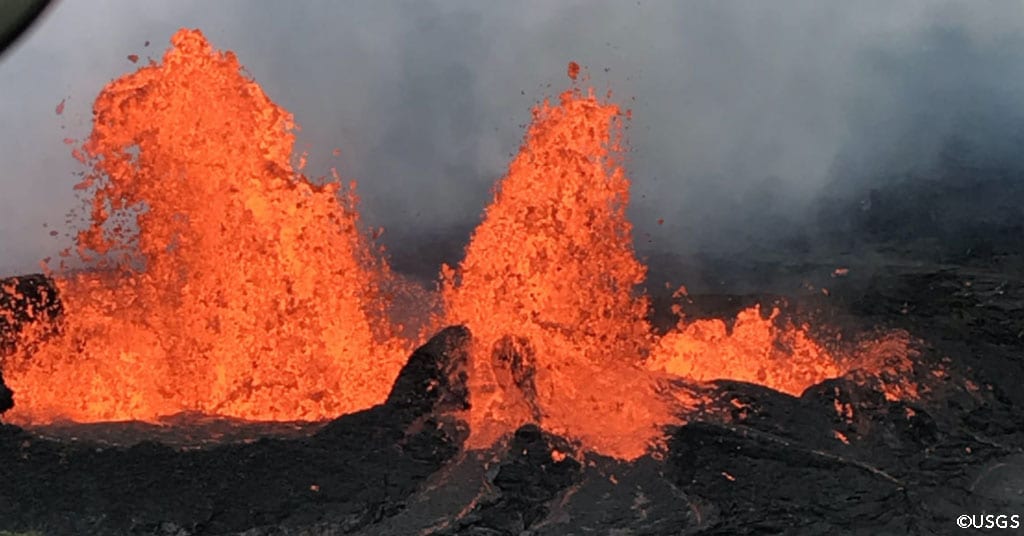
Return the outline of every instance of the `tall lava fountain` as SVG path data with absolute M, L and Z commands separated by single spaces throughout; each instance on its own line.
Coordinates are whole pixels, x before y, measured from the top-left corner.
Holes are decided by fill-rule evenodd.
M 388 270 L 359 231 L 354 192 L 331 183 L 319 187 L 298 174 L 292 165 L 295 124 L 291 115 L 271 101 L 256 83 L 243 75 L 235 54 L 216 52 L 198 31 L 180 31 L 159 65 L 149 65 L 106 86 L 95 102 L 93 131 L 80 152 L 95 170 L 78 186 L 92 195 L 91 226 L 78 235 L 78 252 L 91 269 L 58 280 L 65 313 L 63 333 L 9 359 L 3 370 L 20 398 L 11 416 L 14 421 L 151 419 L 184 410 L 254 419 L 321 419 L 364 408 L 384 399 L 403 361 L 406 348 L 391 338 L 380 289 Z

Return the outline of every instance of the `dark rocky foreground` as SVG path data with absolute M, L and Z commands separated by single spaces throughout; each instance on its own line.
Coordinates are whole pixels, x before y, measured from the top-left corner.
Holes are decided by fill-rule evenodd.
M 127 447 L 110 447 L 96 444 L 47 440 L 11 426 L 0 428 L 0 530 L 20 531 L 37 530 L 45 534 L 220 534 L 240 532 L 255 527 L 300 527 L 316 524 L 330 525 L 334 531 L 353 532 L 399 512 L 403 501 L 429 476 L 436 472 L 458 453 L 467 428 L 453 415 L 466 408 L 464 340 L 470 335 L 462 328 L 448 328 L 414 354 L 401 373 L 386 404 L 336 420 L 309 437 L 297 439 L 269 439 L 196 450 L 177 450 L 151 441 Z
M 413 354 L 384 405 L 338 419 L 322 427 L 254 441 L 167 447 L 164 443 L 104 440 L 88 427 L 26 431 L 0 426 L 0 531 L 37 531 L 43 534 L 217 534 L 274 535 L 309 534 L 437 535 L 912 534 L 965 534 L 954 522 L 961 513 L 1024 513 L 1024 401 L 1018 385 L 1024 375 L 1024 283 L 1002 272 L 946 268 L 939 270 L 900 266 L 833 281 L 828 296 L 815 292 L 792 307 L 808 309 L 834 324 L 906 329 L 919 339 L 920 380 L 933 377 L 934 392 L 920 403 L 889 402 L 877 391 L 847 379 L 828 380 L 795 397 L 750 384 L 722 381 L 706 387 L 709 402 L 689 424 L 669 431 L 665 449 L 628 464 L 583 451 L 535 426 L 526 426 L 484 452 L 462 448 L 467 430 L 458 415 L 466 407 L 465 344 L 470 335 L 461 328 L 448 328 Z M 723 314 L 765 297 L 693 297 L 687 306 L 694 315 Z M 847 419 L 836 408 L 847 405 L 855 409 Z M 941 364 L 946 372 L 939 378 L 929 372 Z M 66 438 L 77 429 L 80 440 Z M 964 388 L 969 378 L 978 388 Z M 185 421 L 176 430 L 188 433 Z

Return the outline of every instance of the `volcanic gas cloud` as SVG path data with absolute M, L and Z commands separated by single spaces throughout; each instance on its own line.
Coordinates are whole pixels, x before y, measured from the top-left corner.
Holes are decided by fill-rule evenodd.
M 198 30 L 181 30 L 162 59 L 110 83 L 95 100 L 93 132 L 75 154 L 92 170 L 79 186 L 91 204 L 89 226 L 78 234 L 75 255 L 86 270 L 57 269 L 55 275 L 66 313 L 57 336 L 28 338 L 3 363 L 4 376 L 18 397 L 8 420 L 28 425 L 55 421 L 153 420 L 184 411 L 257 420 L 323 420 L 382 402 L 414 341 L 389 321 L 387 288 L 397 284 L 380 251 L 360 227 L 354 183 L 310 181 L 293 162 L 295 121 L 243 73 L 234 53 L 216 51 Z M 660 435 L 662 426 L 680 421 L 687 401 L 680 382 L 735 377 L 797 395 L 811 384 L 855 370 L 898 372 L 908 364 L 902 352 L 833 355 L 811 339 L 804 327 L 785 324 L 755 308 L 742 312 L 730 331 L 722 320 L 681 321 L 669 334 L 656 335 L 647 319 L 649 303 L 639 290 L 646 268 L 635 256 L 628 219 L 629 182 L 621 161 L 624 114 L 617 106 L 576 85 L 553 102 L 538 104 L 521 151 L 512 162 L 457 268 L 442 267 L 442 309 L 435 324 L 466 324 L 474 335 L 470 421 L 475 445 L 482 445 L 529 420 L 607 454 L 624 458 L 640 456 Z M 571 63 L 570 76 L 575 80 L 580 68 Z

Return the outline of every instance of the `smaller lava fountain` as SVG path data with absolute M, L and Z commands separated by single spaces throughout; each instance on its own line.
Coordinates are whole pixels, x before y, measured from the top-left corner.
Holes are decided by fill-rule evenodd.
M 160 64 L 152 64 L 109 84 L 96 100 L 94 130 L 78 154 L 94 171 L 77 187 L 91 195 L 91 225 L 78 235 L 78 255 L 89 269 L 56 277 L 64 312 L 58 334 L 22 333 L 22 342 L 2 363 L 4 376 L 17 394 L 17 406 L 7 416 L 17 424 L 37 424 L 55 421 L 151 420 L 186 411 L 256 420 L 322 420 L 382 403 L 412 345 L 389 320 L 386 286 L 396 283 L 386 263 L 360 228 L 354 185 L 314 184 L 292 167 L 295 123 L 242 72 L 235 55 L 214 50 L 199 31 L 181 30 Z M 656 335 L 648 319 L 650 302 L 639 290 L 647 270 L 634 254 L 631 225 L 626 217 L 630 184 L 622 163 L 622 124 L 629 116 L 612 103 L 574 85 L 580 67 L 569 64 L 574 88 L 537 106 L 525 142 L 501 182 L 458 267 L 442 267 L 442 312 L 433 324 L 464 324 L 473 334 L 470 391 L 471 446 L 485 446 L 524 423 L 533 422 L 606 455 L 629 459 L 641 456 L 698 401 L 686 384 L 731 377 L 796 395 L 821 380 L 860 371 L 893 381 L 890 397 L 914 396 L 913 386 L 900 386 L 900 373 L 909 366 L 905 344 L 893 343 L 839 357 L 813 341 L 806 327 L 782 323 L 774 310 L 766 319 L 757 307 L 741 312 L 730 330 L 722 320 L 681 320 L 668 334 Z
M 481 225 L 476 229 L 458 271 L 445 270 L 447 284 L 444 290 L 447 322 L 466 324 L 475 335 L 476 384 L 470 383 L 476 415 L 474 431 L 495 420 L 513 428 L 537 415 L 511 411 L 499 378 L 501 348 L 517 340 L 535 395 L 543 425 L 603 451 L 630 457 L 641 454 L 658 432 L 657 426 L 675 421 L 671 406 L 655 395 L 655 377 L 640 370 L 641 358 L 648 353 L 652 339 L 646 317 L 649 303 L 635 292 L 645 275 L 645 268 L 634 256 L 630 224 L 625 216 L 630 185 L 619 160 L 620 108 L 576 89 L 563 93 L 557 106 L 546 101 L 537 107 L 523 148 L 512 162 Z M 476 436 L 486 443 L 494 437 Z M 497 344 L 496 358 L 488 355 Z

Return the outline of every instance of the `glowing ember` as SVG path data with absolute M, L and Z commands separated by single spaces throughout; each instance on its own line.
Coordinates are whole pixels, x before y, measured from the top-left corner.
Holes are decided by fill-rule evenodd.
M 95 170 L 75 188 L 91 195 L 91 225 L 77 236 L 78 255 L 90 269 L 57 278 L 65 313 L 59 335 L 47 338 L 23 332 L 28 341 L 2 363 L 5 377 L 16 392 L 17 406 L 7 417 L 22 425 L 54 421 L 151 420 L 183 411 L 257 419 L 325 419 L 383 402 L 409 350 L 387 317 L 384 289 L 396 286 L 387 266 L 360 230 L 353 186 L 314 185 L 292 167 L 294 120 L 242 74 L 234 54 L 215 51 L 197 30 L 178 32 L 163 59 L 109 84 L 96 100 L 94 131 L 76 155 Z M 523 423 L 534 422 L 607 455 L 637 458 L 661 438 L 663 426 L 679 422 L 691 400 L 679 380 L 741 379 L 795 394 L 824 379 L 858 371 L 876 375 L 890 398 L 917 395 L 912 386 L 900 385 L 907 345 L 895 339 L 837 358 L 809 338 L 806 328 L 779 323 L 776 310 L 766 319 L 757 307 L 741 313 L 730 331 L 722 320 L 685 321 L 660 338 L 647 321 L 649 302 L 638 290 L 647 270 L 635 257 L 626 211 L 630 185 L 620 160 L 623 113 L 591 92 L 574 89 L 538 106 L 520 154 L 513 160 L 458 268 L 442 268 L 444 312 L 435 323 L 466 324 L 473 333 L 471 446 L 484 446 Z M 567 75 L 576 80 L 581 67 L 571 62 Z
M 63 335 L 41 345 L 33 355 L 13 355 L 5 362 L 4 375 L 19 395 L 11 420 L 26 423 L 66 418 L 81 421 L 155 418 L 187 410 L 253 419 L 321 419 L 367 407 L 384 399 L 405 357 L 406 348 L 390 340 L 379 289 L 387 270 L 358 231 L 355 194 L 334 184 L 317 187 L 292 171 L 293 117 L 268 99 L 256 83 L 242 75 L 234 54 L 215 52 L 198 31 L 180 31 L 160 64 L 143 68 L 108 85 L 96 100 L 94 130 L 82 149 L 97 170 L 80 185 L 93 195 L 91 227 L 78 236 L 79 252 L 95 270 L 58 281 L 66 313 Z

